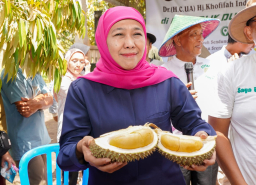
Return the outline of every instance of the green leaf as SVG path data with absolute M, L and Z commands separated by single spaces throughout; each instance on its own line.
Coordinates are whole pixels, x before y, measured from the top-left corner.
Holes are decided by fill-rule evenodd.
M 40 19 L 41 24 L 42 28 L 43 31 L 45 28 L 44 23 L 42 19 Z
M 81 7 L 79 1 L 76 1 L 77 7 L 78 12 L 77 10 L 77 16 L 80 21 L 81 19 L 81 14 L 82 12 Z
M 1 93 L 2 81 L 0 77 L 0 93 Z
M 63 59 L 59 59 L 58 62 L 61 73 L 62 72 L 64 67 L 63 64 Z
M 36 52 L 36 55 L 39 59 L 41 57 L 42 49 L 42 45 L 40 44 Z
M 19 21 L 19 43 L 22 48 L 25 42 L 26 36 L 26 30 L 25 26 L 24 21 L 25 20 L 21 19 Z
M 50 28 L 51 36 L 51 40 L 53 52 L 53 56 L 55 59 L 57 52 L 57 48 L 58 50 L 57 45 L 56 33 L 55 28 L 53 24 Z
M 18 29 L 15 33 L 14 37 L 13 38 L 13 42 L 12 40 L 13 44 L 13 46 L 15 49 L 18 45 L 19 41 L 19 31 Z
M 3 31 L 3 35 L 4 33 L 5 38 L 7 38 L 8 30 L 9 23 L 9 19 L 7 18 L 5 18 L 4 26 Z
M 84 38 L 86 34 L 86 28 L 84 26 L 82 29 L 82 37 Z
M 18 62 L 19 62 L 22 67 L 23 65 L 26 54 L 24 51 L 24 47 L 20 49 L 19 48 Z
M 53 66 L 51 64 L 49 67 L 48 77 L 51 81 L 52 77 L 52 70 Z
M 5 72 L 6 70 L 8 75 L 7 82 L 11 79 L 12 79 L 15 65 L 15 61 L 13 57 L 11 57 L 11 58 L 8 62 L 5 68 Z
M 5 16 L 5 8 L 2 8 L 0 11 L 0 27 L 2 27 L 4 22 Z
M 61 75 L 65 75 L 67 70 L 67 62 L 65 58 L 63 61 L 63 74 Z
M 14 53 L 15 64 L 16 63 L 18 63 L 19 49 L 17 47 L 16 50 Z
M 19 49 L 17 48 L 14 54 L 15 66 L 15 74 L 17 74 L 19 67 L 19 59 L 18 61 L 19 55 Z
M 0 49 L 0 72 L 3 71 L 1 69 L 3 69 L 4 65 L 3 58 L 5 54 L 6 50 L 2 49 Z M 1 76 L 1 72 L 0 74 Z
M 76 7 L 72 6 L 72 23 L 71 28 L 73 28 L 75 24 L 76 20 L 76 13 L 75 8 Z
M 34 60 L 32 59 L 30 67 L 32 76 L 34 78 L 36 74 L 37 70 L 36 72 L 36 64 Z
M 24 64 L 25 65 L 21 65 L 23 73 L 25 72 L 23 71 L 26 71 L 28 63 L 29 55 L 28 53 L 27 53 L 25 58 L 23 62 Z
M 5 17 L 9 16 L 11 10 L 10 9 L 10 0 L 5 0 L 5 10 L 6 14 Z
M 31 40 L 35 50 L 37 50 L 38 45 L 37 38 L 37 26 L 34 26 L 33 35 L 32 40 Z
M 56 67 L 54 77 L 54 90 L 55 92 L 59 92 L 60 86 L 60 82 L 61 84 L 60 79 L 60 77 L 58 69 Z
M 8 44 L 5 42 L 0 42 L 0 49 L 2 49 L 4 45 Z
M 33 60 L 36 56 L 36 52 L 33 46 L 31 51 L 32 55 Z
M 60 8 L 58 8 L 57 11 L 57 26 L 59 29 L 61 25 L 62 13 Z
M 76 15 L 78 15 L 78 5 L 76 0 L 73 0 L 73 5 L 75 12 Z
M 36 21 L 37 29 L 37 42 L 40 43 L 43 36 L 42 32 L 42 28 L 41 23 L 38 17 Z

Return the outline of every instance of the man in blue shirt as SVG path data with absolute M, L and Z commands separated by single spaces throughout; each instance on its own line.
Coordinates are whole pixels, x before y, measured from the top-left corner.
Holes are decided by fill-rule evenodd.
M 28 78 L 23 74 L 21 69 L 19 69 L 17 74 L 16 79 L 7 82 L 7 75 L 3 77 L 4 71 L 1 73 L 2 87 L 1 92 L 5 110 L 6 114 L 6 118 L 8 134 L 11 140 L 12 144 L 12 148 L 10 151 L 11 155 L 15 161 L 18 167 L 21 158 L 25 153 L 31 149 L 42 145 L 49 144 L 51 140 L 49 136 L 45 125 L 43 108 L 44 109 L 48 108 L 52 103 L 52 97 L 48 90 L 47 86 L 41 76 L 42 75 L 37 74 L 33 79 L 30 77 Z M 29 161 L 28 169 L 30 184 L 40 184 L 40 182 L 46 183 L 46 163 L 45 156 L 38 156 Z

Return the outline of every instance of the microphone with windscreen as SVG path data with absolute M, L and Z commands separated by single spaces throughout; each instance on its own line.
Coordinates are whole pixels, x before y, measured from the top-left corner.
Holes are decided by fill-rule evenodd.
M 187 89 L 190 90 L 194 90 L 194 86 L 193 73 L 193 63 L 191 62 L 186 62 L 185 65 L 184 65 L 187 77 L 187 82 L 189 82 L 187 83 L 192 82 L 192 85 Z

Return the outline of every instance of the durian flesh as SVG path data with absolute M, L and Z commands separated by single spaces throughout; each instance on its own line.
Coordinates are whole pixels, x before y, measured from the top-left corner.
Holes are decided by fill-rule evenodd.
M 112 162 L 128 162 L 137 160 L 142 159 L 150 155 L 155 151 L 158 141 L 157 134 L 147 124 L 143 126 L 131 126 L 126 129 L 124 129 L 104 134 L 98 138 L 95 139 L 93 143 L 90 144 L 90 150 L 93 156 L 97 158 L 110 158 Z
M 202 141 L 198 140 L 196 137 L 192 136 L 186 136 L 189 138 L 184 138 L 175 136 L 170 134 L 163 134 L 161 137 L 161 144 L 166 148 L 172 151 L 183 152 L 187 152 L 189 153 L 194 152 L 200 150 L 203 146 L 203 145 Z
M 148 145 L 153 142 L 154 136 L 154 135 L 151 129 L 145 128 L 141 128 L 143 129 L 136 130 L 132 132 L 126 132 L 126 133 L 122 135 L 118 135 L 114 136 L 109 140 L 109 144 L 116 147 L 124 149 L 134 149 L 147 146 Z
M 206 159 L 210 159 L 215 149 L 216 144 L 215 140 L 217 136 L 209 136 L 204 140 L 199 137 L 193 136 L 179 135 L 175 135 L 169 132 L 163 131 L 159 131 L 160 130 L 157 131 L 159 140 L 158 143 L 158 151 L 167 158 L 172 161 L 175 162 L 180 165 L 187 166 L 192 166 L 193 164 L 198 165 L 202 165 L 204 160 Z M 177 149 L 178 148 L 183 148 L 182 151 L 178 151 Z M 174 147 L 176 151 L 172 151 Z M 170 143 L 168 143 L 168 140 L 170 140 Z M 202 147 L 200 146 L 201 144 L 199 143 L 202 143 Z M 172 138 L 176 138 L 176 140 L 174 139 Z

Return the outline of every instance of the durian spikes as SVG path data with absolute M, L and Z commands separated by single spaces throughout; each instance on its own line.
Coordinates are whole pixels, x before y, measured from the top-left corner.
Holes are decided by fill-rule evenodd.
M 203 147 L 203 143 L 201 141 L 194 139 L 196 137 L 192 136 L 186 136 L 191 138 L 187 139 L 186 139 L 178 137 L 168 134 L 163 134 L 161 138 L 161 142 L 164 147 L 172 151 L 182 152 L 186 152 L 190 153 L 193 152 L 198 151 Z
M 148 129 L 139 129 L 141 130 L 137 130 L 130 133 L 127 133 L 115 136 L 110 139 L 109 144 L 116 147 L 124 149 L 134 149 L 146 146 L 153 142 L 154 136 L 152 132 L 152 130 Z

